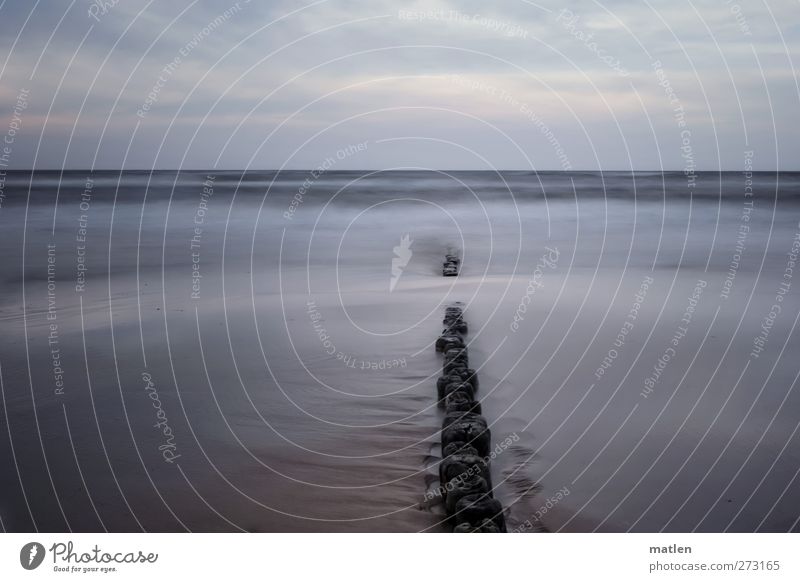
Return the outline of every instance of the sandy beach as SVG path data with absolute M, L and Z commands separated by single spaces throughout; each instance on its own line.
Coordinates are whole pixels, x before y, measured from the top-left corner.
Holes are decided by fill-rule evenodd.
M 495 442 L 513 441 L 492 463 L 497 496 L 508 509 L 509 528 L 519 531 L 798 531 L 798 364 L 800 300 L 793 270 L 797 252 L 799 175 L 756 174 L 755 197 L 745 197 L 743 173 L 701 173 L 691 197 L 682 174 L 474 172 L 330 172 L 307 183 L 308 173 L 167 172 L 11 173 L 0 217 L 2 430 L 0 436 L 2 523 L 8 531 L 444 531 L 442 509 L 422 502 L 435 474 L 441 418 L 433 397 L 441 362 L 433 348 L 444 304 L 463 300 L 470 324 L 469 350 L 479 372 L 481 401 Z M 391 289 L 393 248 L 407 234 L 412 241 L 410 259 Z M 462 253 L 461 276 L 442 278 L 441 259 L 452 248 Z

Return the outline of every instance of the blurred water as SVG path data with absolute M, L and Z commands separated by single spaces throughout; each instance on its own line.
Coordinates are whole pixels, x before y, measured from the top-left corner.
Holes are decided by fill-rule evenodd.
M 480 370 L 481 396 L 496 444 L 511 436 L 514 444 L 493 461 L 497 494 L 509 508 L 509 525 L 528 530 L 744 531 L 797 529 L 799 397 L 796 393 L 798 290 L 786 270 L 800 219 L 800 173 L 755 174 L 749 198 L 744 173 L 701 173 L 692 188 L 682 173 L 376 172 L 246 172 L 104 172 L 81 172 L 9 173 L 0 210 L 2 272 L 0 360 L 2 383 L 0 513 L 6 530 L 73 530 L 441 531 L 441 508 L 419 506 L 436 462 L 440 413 L 433 404 L 440 362 L 433 349 L 444 305 L 455 300 L 467 302 L 472 365 Z M 390 291 L 393 249 L 406 233 L 412 240 L 411 259 Z M 461 277 L 441 278 L 441 260 L 449 248 L 463 253 Z M 645 382 L 670 346 L 675 351 L 645 398 Z M 682 323 L 698 280 L 704 283 L 689 324 Z M 766 317 L 771 322 L 762 353 L 751 356 Z M 626 321 L 632 324 L 620 346 L 618 336 Z M 65 384 L 56 386 L 55 356 Z M 645 298 L 636 299 L 644 281 L 650 281 Z M 565 487 L 570 494 L 546 504 Z M 558 259 L 541 268 L 543 255 Z

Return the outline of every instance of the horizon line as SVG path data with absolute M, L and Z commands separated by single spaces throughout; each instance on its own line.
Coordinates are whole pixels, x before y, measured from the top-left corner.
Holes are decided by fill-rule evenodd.
M 311 172 L 319 168 L 268 168 L 264 169 L 256 168 L 101 168 L 0 168 L 0 173 L 15 172 L 34 172 L 38 171 L 49 172 L 184 172 Z M 483 169 L 479 170 L 426 168 L 412 169 L 365 169 L 334 169 L 326 170 L 320 174 L 327 174 L 347 172 L 435 172 L 449 173 L 462 172 L 481 172 L 490 173 L 513 172 L 527 172 L 536 173 L 549 172 L 554 173 L 625 172 L 632 173 L 639 172 L 662 173 L 685 173 L 685 169 L 572 169 L 568 170 L 558 169 Z M 736 169 L 712 169 L 708 170 L 694 170 L 693 173 L 744 173 L 748 170 Z M 800 169 L 789 169 L 749 170 L 754 173 L 800 173 Z

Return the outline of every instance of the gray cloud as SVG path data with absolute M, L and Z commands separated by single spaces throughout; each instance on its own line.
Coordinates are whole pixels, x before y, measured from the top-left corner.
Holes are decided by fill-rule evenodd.
M 798 86 L 793 64 L 800 58 L 800 27 L 794 23 L 798 5 L 789 0 L 762 3 L 621 1 L 557 3 L 508 0 L 487 6 L 484 2 L 407 2 L 336 0 L 315 3 L 178 1 L 169 3 L 121 0 L 92 20 L 89 0 L 28 2 L 7 0 L 0 11 L 0 62 L 5 62 L 0 89 L 8 120 L 18 90 L 30 88 L 30 99 L 11 161 L 13 167 L 89 167 L 120 167 L 129 148 L 126 167 L 208 167 L 218 161 L 222 167 L 243 167 L 251 158 L 254 168 L 311 167 L 343 145 L 368 140 L 375 143 L 367 155 L 346 160 L 349 168 L 409 165 L 471 169 L 482 156 L 499 168 L 560 169 L 554 138 L 565 150 L 574 169 L 683 168 L 682 137 L 673 112 L 676 102 L 682 108 L 700 169 L 741 169 L 744 148 L 756 149 L 756 168 L 799 169 L 788 153 L 800 149 L 800 138 L 792 126 L 798 111 Z M 672 105 L 652 66 L 657 59 L 675 96 Z

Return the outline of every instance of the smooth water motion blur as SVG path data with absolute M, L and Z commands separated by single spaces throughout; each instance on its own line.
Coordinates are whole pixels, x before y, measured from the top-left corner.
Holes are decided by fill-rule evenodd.
M 506 443 L 492 458 L 492 480 L 512 531 L 797 531 L 799 396 L 796 391 L 800 284 L 794 278 L 800 238 L 800 174 L 700 173 L 690 188 L 683 173 L 375 172 L 206 172 L 65 172 L 9 173 L 0 214 L 2 273 L 0 359 L 3 411 L 0 417 L 0 516 L 7 531 L 78 531 L 443 531 L 443 508 L 427 502 L 425 491 L 436 484 L 440 419 L 434 398 L 441 362 L 433 349 L 445 304 L 464 301 L 471 361 L 477 362 L 483 415 L 490 420 L 493 444 Z M 461 258 L 459 277 L 442 277 L 442 257 L 457 250 Z

